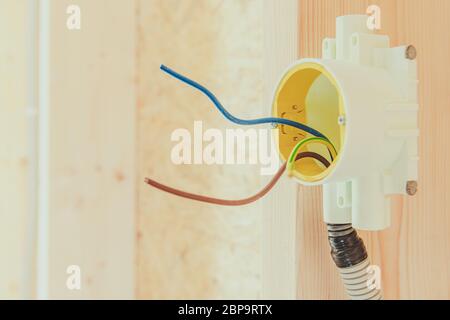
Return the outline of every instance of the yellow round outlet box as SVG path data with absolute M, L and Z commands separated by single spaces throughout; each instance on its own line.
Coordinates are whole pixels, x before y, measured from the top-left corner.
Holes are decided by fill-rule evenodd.
M 325 179 L 334 168 L 340 157 L 340 152 L 344 143 L 345 127 L 344 103 L 340 89 L 334 77 L 320 64 L 313 62 L 306 62 L 293 65 L 283 76 L 275 92 L 272 109 L 273 116 L 283 118 L 302 123 L 323 133 L 335 147 L 338 156 L 332 160 L 326 146 L 314 143 L 305 145 L 302 151 L 311 151 L 321 155 L 330 161 L 331 165 L 327 168 L 316 159 L 304 158 L 296 162 L 293 175 L 304 182 L 315 182 Z M 307 138 L 309 134 L 301 130 L 280 124 L 277 137 L 279 153 L 282 159 L 286 162 L 291 151 L 300 140 Z M 342 118 L 342 124 L 338 120 Z

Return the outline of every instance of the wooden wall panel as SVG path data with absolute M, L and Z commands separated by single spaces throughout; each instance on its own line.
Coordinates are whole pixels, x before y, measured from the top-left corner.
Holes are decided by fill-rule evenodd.
M 420 90 L 420 163 L 419 190 L 416 196 L 403 198 L 396 196 L 393 202 L 392 225 L 388 230 L 375 233 L 362 232 L 372 262 L 380 266 L 382 271 L 384 297 L 388 299 L 450 299 L 450 199 L 447 194 L 450 184 L 450 170 L 446 167 L 450 156 L 449 124 L 450 120 L 450 103 L 448 97 L 450 86 L 450 66 L 447 62 L 450 52 L 449 32 L 450 28 L 450 1 L 396 0 L 373 1 L 357 0 L 299 0 L 300 57 L 320 57 L 322 38 L 335 36 L 335 17 L 346 14 L 364 14 L 368 5 L 375 4 L 381 7 L 382 25 L 380 33 L 390 35 L 391 45 L 414 44 L 418 51 Z M 298 299 L 321 298 L 345 299 L 343 288 L 330 256 L 325 227 L 322 217 L 321 192 L 319 188 L 303 188 L 299 190 L 297 218 L 299 256 Z
M 0 299 L 17 299 L 24 298 L 23 288 L 25 277 L 24 268 L 26 249 L 26 232 L 28 203 L 27 182 L 30 163 L 27 146 L 27 60 L 26 43 L 27 37 L 27 9 L 25 1 L 9 0 L 1 0 L 0 5 L 0 38 L 2 42 L 0 46 L 0 175 L 0 250 L 1 254 L 0 275 Z
M 262 257 L 262 299 L 295 299 L 296 295 L 297 262 L 296 233 L 296 206 L 297 190 L 296 183 L 284 175 L 271 192 L 261 200 L 263 220 Z M 295 61 L 298 55 L 298 16 L 297 12 L 298 4 L 297 0 L 264 0 L 264 26 L 265 98 L 262 111 L 269 112 L 273 97 L 273 91 L 283 73 L 289 65 Z
M 76 298 L 130 298 L 134 297 L 135 189 L 135 80 L 134 75 L 135 59 L 135 17 L 134 2 L 124 2 L 120 0 L 59 0 L 50 2 L 50 75 L 49 92 L 50 108 L 48 117 L 50 137 L 49 171 L 49 298 L 71 299 Z M 66 286 L 67 275 L 66 270 L 69 265 L 77 265 L 81 267 L 82 290 L 69 290 Z M 81 11 L 81 30 L 70 30 L 65 26 L 68 16 L 66 12 L 68 5 L 78 5 Z

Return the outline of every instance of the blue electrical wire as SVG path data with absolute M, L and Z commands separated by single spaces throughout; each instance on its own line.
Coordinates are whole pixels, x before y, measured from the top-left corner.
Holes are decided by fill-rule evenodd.
M 160 65 L 160 69 L 175 78 L 191 86 L 205 94 L 214 104 L 221 113 L 230 121 L 240 125 L 253 125 L 269 123 L 281 124 L 293 127 L 309 133 L 317 137 L 323 138 L 329 141 L 327 137 L 318 131 L 304 124 L 287 119 L 271 117 L 248 120 L 236 118 L 227 111 L 211 91 L 206 88 L 200 84 L 180 74 L 164 65 Z

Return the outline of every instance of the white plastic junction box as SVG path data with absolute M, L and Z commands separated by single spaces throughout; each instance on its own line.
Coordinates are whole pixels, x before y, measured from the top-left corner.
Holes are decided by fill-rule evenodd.
M 323 133 L 335 146 L 338 154 L 327 169 L 315 159 L 307 158 L 297 161 L 293 172 L 295 180 L 305 185 L 323 185 L 323 203 L 324 219 L 326 223 L 339 224 L 351 223 L 357 229 L 380 230 L 390 226 L 390 194 L 407 194 L 407 187 L 413 187 L 418 178 L 418 112 L 417 71 L 414 46 L 405 46 L 390 48 L 389 37 L 376 34 L 367 28 L 367 15 L 351 15 L 337 18 L 336 39 L 323 39 L 322 59 L 302 59 L 291 65 L 281 79 L 275 91 L 273 102 L 273 115 L 301 122 Z M 286 126 L 279 126 L 277 133 L 278 150 L 282 159 L 286 161 L 294 146 L 308 134 Z M 308 144 L 303 150 L 319 153 L 325 157 L 329 156 L 325 146 L 317 144 Z

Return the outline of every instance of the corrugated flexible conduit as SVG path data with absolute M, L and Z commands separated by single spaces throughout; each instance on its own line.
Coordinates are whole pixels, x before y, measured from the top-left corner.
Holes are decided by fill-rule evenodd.
M 348 295 L 353 300 L 378 300 L 382 299 L 381 290 L 370 281 L 372 276 L 368 269 L 370 264 L 365 246 L 362 239 L 358 236 L 356 231 L 351 224 L 327 224 L 328 233 L 328 237 L 331 248 L 331 255 L 339 271 Z

